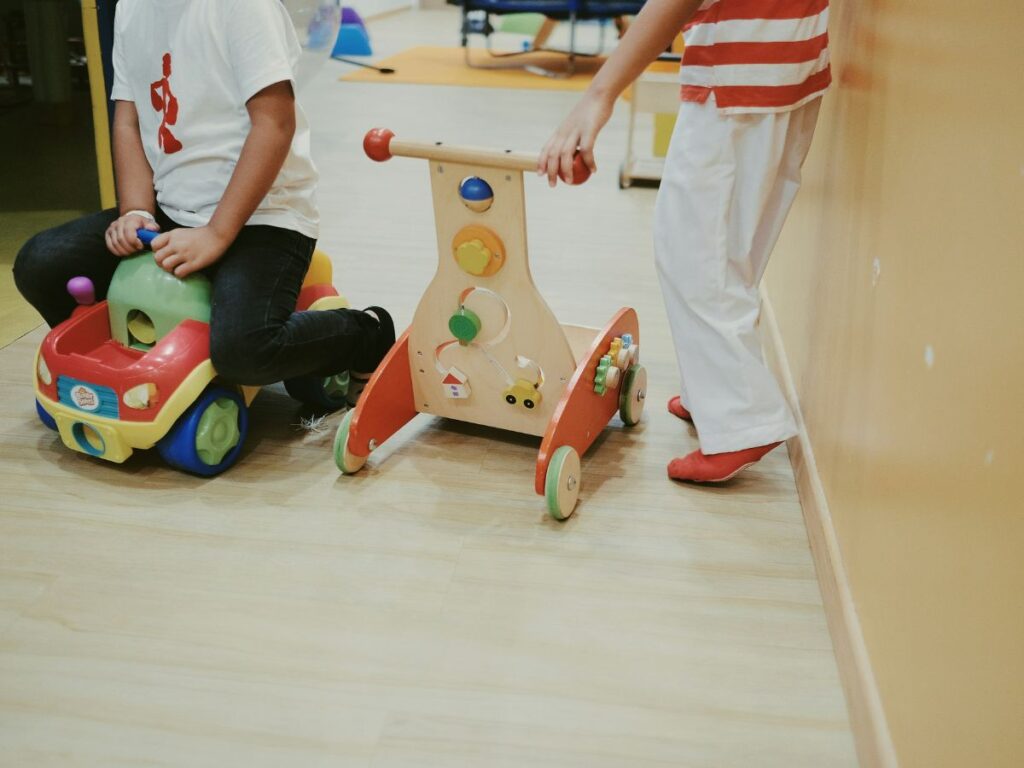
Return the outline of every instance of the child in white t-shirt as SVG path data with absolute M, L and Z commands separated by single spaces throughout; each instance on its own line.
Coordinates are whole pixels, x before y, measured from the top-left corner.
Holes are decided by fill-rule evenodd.
M 309 374 L 332 375 L 346 370 L 367 373 L 375 368 L 395 339 L 390 317 L 383 309 L 295 312 L 297 297 L 314 250 L 319 218 L 315 197 L 317 174 L 310 157 L 310 130 L 294 95 L 295 68 L 301 51 L 293 27 L 280 0 L 120 0 L 116 10 L 112 98 L 115 102 L 113 141 L 119 206 L 38 234 L 21 249 L 14 268 L 18 288 L 52 327 L 67 318 L 76 305 L 64 288 L 69 279 L 82 274 L 93 279 L 99 299 L 104 296 L 119 258 L 143 250 L 135 230 L 143 228 L 162 233 L 151 243 L 158 265 L 180 277 L 203 270 L 212 280 L 211 359 L 221 379 L 238 384 L 263 384 Z

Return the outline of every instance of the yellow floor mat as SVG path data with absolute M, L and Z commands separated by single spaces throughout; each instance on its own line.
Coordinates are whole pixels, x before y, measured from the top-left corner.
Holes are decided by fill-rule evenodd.
M 54 210 L 50 211 L 34 211 L 0 212 L 0 349 L 43 323 L 41 316 L 20 296 L 15 286 L 12 271 L 15 257 L 22 244 L 37 232 L 61 224 L 83 214 L 80 210 Z

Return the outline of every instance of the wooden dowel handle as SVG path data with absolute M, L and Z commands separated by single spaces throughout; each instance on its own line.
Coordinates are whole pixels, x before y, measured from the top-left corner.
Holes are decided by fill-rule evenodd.
M 392 155 L 466 164 L 473 164 L 505 169 L 528 171 L 537 169 L 539 157 L 526 153 L 509 151 L 503 152 L 474 147 L 458 147 L 439 144 L 393 140 L 390 145 Z
M 483 148 L 450 146 L 439 143 L 400 141 L 395 138 L 394 133 L 388 129 L 376 128 L 366 134 L 363 144 L 365 153 L 374 161 L 383 162 L 395 156 L 411 157 L 444 162 L 449 162 L 521 171 L 536 171 L 539 160 L 539 155 L 522 152 L 492 150 Z M 574 184 L 583 184 L 591 173 L 578 154 L 573 167 Z

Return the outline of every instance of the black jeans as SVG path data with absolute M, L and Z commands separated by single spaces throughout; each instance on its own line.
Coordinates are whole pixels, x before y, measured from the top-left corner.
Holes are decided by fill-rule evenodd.
M 257 225 L 245 227 L 217 263 L 205 271 L 212 283 L 211 332 L 211 360 L 220 377 L 233 384 L 263 385 L 306 374 L 327 376 L 347 370 L 372 370 L 377 361 L 372 359 L 377 320 L 365 313 L 347 309 L 295 312 L 297 298 L 315 247 L 315 241 L 299 233 L 277 227 Z M 89 277 L 95 285 L 98 300 L 104 299 L 119 258 L 108 251 L 104 234 L 119 213 L 112 209 L 81 218 L 38 234 L 25 244 L 15 260 L 14 275 L 18 289 L 52 327 L 69 317 L 76 305 L 65 289 L 68 279 L 81 275 Z M 156 215 L 162 231 L 179 227 L 160 210 Z

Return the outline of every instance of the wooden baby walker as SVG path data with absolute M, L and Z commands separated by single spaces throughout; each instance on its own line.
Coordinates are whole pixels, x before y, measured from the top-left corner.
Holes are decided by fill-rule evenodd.
M 639 327 L 635 309 L 621 308 L 603 330 L 560 324 L 534 285 L 527 258 L 523 172 L 537 169 L 537 155 L 399 141 L 390 130 L 374 129 L 367 134 L 363 147 L 370 158 L 380 162 L 399 155 L 429 160 L 438 242 L 439 268 L 420 301 L 410 328 L 401 336 L 368 383 L 355 408 L 345 415 L 334 441 L 335 462 L 344 474 L 357 473 L 371 453 L 419 412 L 542 437 L 536 468 L 535 491 L 545 497 L 551 516 L 562 521 L 572 514 L 580 492 L 581 458 L 617 410 L 627 427 L 639 423 L 644 405 L 648 378 L 638 359 Z M 577 156 L 573 180 L 581 184 L 590 173 Z

